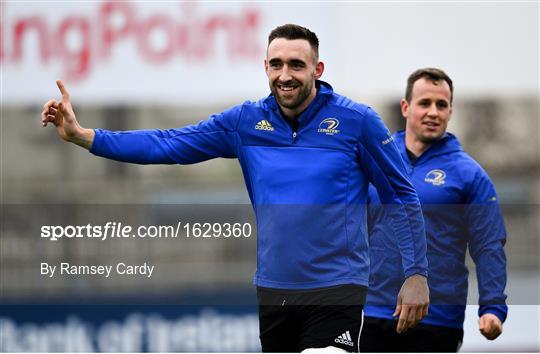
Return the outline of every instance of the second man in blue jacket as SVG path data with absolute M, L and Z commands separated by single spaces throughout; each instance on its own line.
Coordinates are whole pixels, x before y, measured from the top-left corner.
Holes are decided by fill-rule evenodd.
M 395 333 L 394 305 L 403 277 L 398 248 L 387 214 L 390 207 L 380 200 L 377 191 L 372 186 L 369 191 L 370 213 L 369 221 L 371 270 L 370 285 L 365 312 L 366 316 L 360 347 L 362 352 L 456 352 L 460 347 L 463 337 L 463 326 L 468 286 L 468 272 L 465 262 L 467 247 L 476 266 L 479 289 L 479 329 L 486 338 L 495 339 L 502 331 L 502 324 L 506 319 L 507 308 L 505 304 L 506 264 L 504 249 L 506 234 L 494 187 L 489 177 L 479 164 L 464 152 L 455 136 L 445 131 L 452 114 L 453 85 L 451 79 L 441 70 L 433 68 L 418 69 L 409 77 L 405 97 L 401 102 L 402 113 L 406 120 L 406 130 L 395 134 L 394 139 L 407 166 L 409 175 L 418 193 L 425 219 L 429 270 L 430 306 L 428 316 L 416 327 L 402 334 Z

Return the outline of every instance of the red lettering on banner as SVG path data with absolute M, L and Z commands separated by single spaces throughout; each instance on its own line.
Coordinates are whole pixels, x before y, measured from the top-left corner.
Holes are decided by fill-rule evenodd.
M 71 80 L 76 80 L 83 77 L 89 72 L 91 48 L 90 24 L 85 18 L 77 17 L 67 18 L 60 24 L 57 35 L 59 45 L 58 50 L 64 60 L 64 66 L 66 69 L 67 78 Z M 77 33 L 79 41 L 77 41 L 78 47 L 72 48 L 73 46 L 68 43 L 68 35 L 71 33 Z
M 118 40 L 126 37 L 133 29 L 133 22 L 135 19 L 135 13 L 132 5 L 126 2 L 105 2 L 102 6 L 99 12 L 99 27 L 101 31 L 100 56 L 109 57 L 112 45 Z M 117 19 L 121 18 L 123 22 L 123 26 L 119 28 L 114 28 L 112 22 L 115 18 L 115 14 Z
M 169 17 L 166 17 L 162 15 L 156 15 L 141 23 L 137 29 L 141 33 L 137 36 L 139 48 L 143 57 L 152 62 L 152 61 L 158 63 L 166 61 L 174 54 L 174 40 L 175 34 L 174 25 Z M 165 34 L 165 41 L 166 43 L 165 48 L 160 50 L 152 46 L 151 39 L 152 34 L 157 31 L 159 31 L 163 34 Z
M 22 50 L 23 38 L 28 29 L 34 29 L 39 37 L 40 52 L 40 58 L 45 64 L 49 56 L 49 50 L 47 45 L 48 41 L 47 25 L 43 18 L 35 16 L 20 20 L 15 22 L 13 34 L 14 38 L 13 52 L 11 57 L 13 61 L 17 62 L 22 60 L 23 55 Z
M 232 60 L 259 60 L 260 53 L 258 39 L 260 12 L 253 8 L 240 10 L 236 13 L 215 12 L 208 14 L 197 12 L 196 3 L 182 3 L 179 17 L 172 13 L 137 13 L 137 3 L 111 1 L 101 2 L 97 4 L 96 13 L 81 14 L 66 16 L 60 20 L 56 29 L 52 26 L 47 15 L 37 14 L 15 19 L 8 22 L 4 16 L 0 25 L 0 63 L 13 64 L 22 62 L 25 56 L 32 55 L 36 52 L 25 53 L 23 48 L 31 31 L 37 36 L 39 60 L 45 65 L 50 60 L 60 61 L 64 72 L 60 74 L 76 82 L 85 79 L 98 61 L 109 61 L 115 58 L 114 48 L 126 41 L 132 41 L 135 45 L 135 54 L 151 65 L 163 64 L 180 57 L 184 60 L 202 62 L 214 59 L 219 46 L 217 40 L 225 39 L 226 56 Z
M 4 32 L 3 30 L 4 26 L 3 22 L 0 22 L 0 62 L 3 62 L 4 60 Z M 0 18 L 2 19 L 5 17 L 4 12 L 4 2 L 0 2 Z
M 235 35 L 236 41 L 233 40 L 233 45 L 230 51 L 232 57 L 242 56 L 251 57 L 257 57 L 259 54 L 257 46 L 244 45 L 244 43 L 257 43 L 257 30 L 259 23 L 259 14 L 256 12 L 247 12 L 244 17 L 243 22 L 241 27 L 242 29 L 241 33 L 237 37 Z
M 0 22 L 0 62 L 3 62 L 4 60 L 4 35 L 3 30 L 4 24 Z M 0 6 L 4 6 L 2 5 L 4 4 L 0 5 Z M 2 10 L 1 7 L 0 10 Z

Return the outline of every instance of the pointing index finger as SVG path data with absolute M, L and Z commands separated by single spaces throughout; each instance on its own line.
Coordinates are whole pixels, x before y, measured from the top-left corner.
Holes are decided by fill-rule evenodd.
M 69 101 L 69 94 L 67 90 L 61 80 L 57 80 L 56 83 L 62 95 L 63 102 L 64 101 Z

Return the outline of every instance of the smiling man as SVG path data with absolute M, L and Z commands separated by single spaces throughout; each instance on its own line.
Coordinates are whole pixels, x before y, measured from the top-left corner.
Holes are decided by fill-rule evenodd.
M 280 33 L 275 33 L 270 40 L 267 51 L 268 58 L 265 61 L 265 68 L 269 81 L 271 92 L 275 97 L 286 117 L 294 117 L 299 115 L 309 104 L 315 97 L 317 93 L 314 79 L 320 78 L 324 70 L 324 63 L 318 60 L 318 54 L 316 50 L 312 48 L 310 42 L 302 39 L 295 39 L 291 40 L 277 37 Z
M 424 227 L 418 197 L 407 176 L 403 162 L 382 121 L 372 109 L 335 93 L 329 84 L 320 80 L 325 65 L 319 60 L 317 35 L 305 28 L 297 25 L 285 25 L 276 28 L 269 34 L 265 70 L 268 77 L 271 94 L 257 102 L 249 102 L 233 107 L 198 124 L 178 129 L 119 132 L 83 128 L 78 124 L 70 102 L 69 94 L 61 82 L 57 82 L 62 94 L 61 101 L 51 100 L 45 104 L 42 119 L 43 124 L 53 123 L 64 140 L 78 144 L 96 155 L 120 161 L 144 164 L 190 164 L 218 157 L 238 158 L 257 220 L 257 269 L 253 280 L 258 290 L 260 322 L 260 338 L 264 352 L 296 352 L 321 348 L 350 351 L 357 351 L 369 274 L 368 244 L 365 223 L 367 190 L 369 181 L 377 187 L 385 203 L 397 206 L 393 215 L 395 236 L 399 243 L 405 277 L 399 302 L 400 331 L 413 326 L 427 313 L 428 302 L 426 249 Z
M 494 187 L 487 174 L 463 149 L 455 136 L 446 132 L 452 113 L 453 83 L 446 73 L 436 67 L 416 70 L 408 79 L 405 98 L 401 100 L 401 111 L 406 120 L 406 131 L 396 133 L 394 137 L 420 199 L 425 220 L 428 251 L 430 300 L 429 313 L 418 326 L 404 333 L 395 333 L 394 304 L 404 275 L 396 264 L 399 260 L 399 248 L 395 242 L 391 225 L 392 221 L 388 220 L 385 203 L 380 201 L 376 189 L 369 187 L 370 212 L 370 241 L 371 275 L 366 310 L 366 320 L 361 339 L 361 351 L 372 352 L 455 352 L 459 350 L 463 337 L 463 325 L 468 285 L 468 271 L 465 265 L 465 256 L 467 248 L 476 265 L 480 297 L 479 330 L 488 339 L 493 340 L 502 333 L 502 324 L 506 318 L 507 308 L 505 304 L 506 264 L 504 249 L 506 234 Z

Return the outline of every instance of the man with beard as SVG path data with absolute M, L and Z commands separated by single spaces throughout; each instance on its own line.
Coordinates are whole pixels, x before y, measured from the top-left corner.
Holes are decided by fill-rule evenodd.
M 329 84 L 319 80 L 325 68 L 318 56 L 318 38 L 312 31 L 298 25 L 285 25 L 276 28 L 269 35 L 265 68 L 272 94 L 256 102 L 249 102 L 233 107 L 198 124 L 179 129 L 120 132 L 86 129 L 79 126 L 69 100 L 69 96 L 61 81 L 57 82 L 62 94 L 62 101 L 51 100 L 45 104 L 42 119 L 44 125 L 52 121 L 62 139 L 78 144 L 96 155 L 120 161 L 144 164 L 190 164 L 217 157 L 238 158 L 256 215 L 258 236 L 257 269 L 254 279 L 259 298 L 260 336 L 263 352 L 295 352 L 317 348 L 357 351 L 369 274 L 368 244 L 365 229 L 365 209 L 368 181 L 376 185 L 386 203 L 398 206 L 393 215 L 406 279 L 400 293 L 400 331 L 413 326 L 427 313 L 428 299 L 424 225 L 417 195 L 406 175 L 403 162 L 382 121 L 372 109 L 335 93 Z
M 436 67 L 416 70 L 408 79 L 405 98 L 401 100 L 401 111 L 406 120 L 406 129 L 393 135 L 421 201 L 425 221 L 428 250 L 430 302 L 429 313 L 418 326 L 404 333 L 395 333 L 394 304 L 404 274 L 396 264 L 399 260 L 399 248 L 393 238 L 392 221 L 387 219 L 387 208 L 372 186 L 369 191 L 370 213 L 369 223 L 371 270 L 370 285 L 365 312 L 365 323 L 361 338 L 361 351 L 370 352 L 455 352 L 459 350 L 463 337 L 463 326 L 468 284 L 468 271 L 465 265 L 467 247 L 476 267 L 479 290 L 479 330 L 486 338 L 492 340 L 501 334 L 507 311 L 505 303 L 506 263 L 504 248 L 506 234 L 494 187 L 485 171 L 468 155 L 464 152 L 455 136 L 445 131 L 452 114 L 453 83 L 446 73 Z

